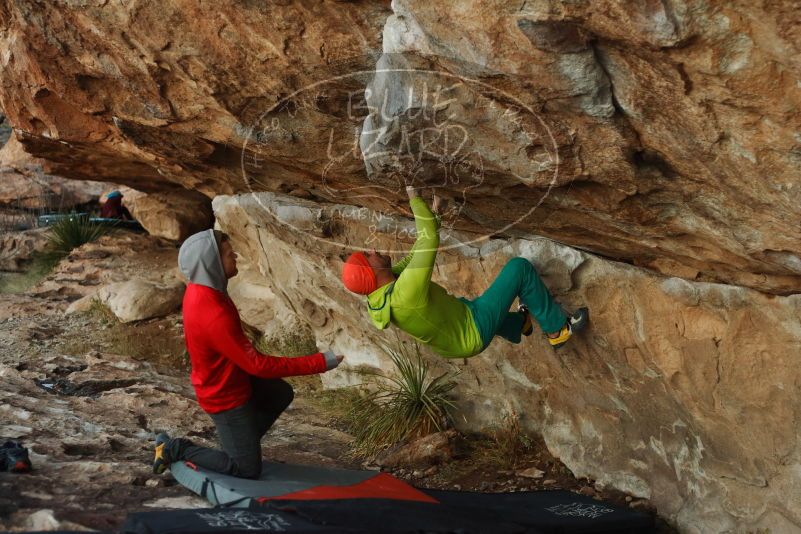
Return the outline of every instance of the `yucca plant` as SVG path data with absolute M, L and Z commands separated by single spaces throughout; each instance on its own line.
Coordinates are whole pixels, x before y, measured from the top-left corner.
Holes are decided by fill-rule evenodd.
M 423 360 L 419 346 L 415 343 L 412 351 L 399 340 L 395 346 L 385 348 L 394 365 L 394 373 L 388 376 L 372 372 L 362 373 L 372 377 L 373 387 L 366 394 L 355 402 L 346 419 L 349 429 L 354 436 L 352 455 L 359 457 L 369 457 L 386 448 L 403 440 L 425 435 L 435 431 L 445 430 L 451 423 L 451 410 L 455 407 L 450 398 L 450 393 L 456 385 L 453 373 L 447 372 L 432 378 L 429 363 Z
M 82 214 L 75 214 L 63 218 L 54 223 L 50 228 L 50 232 L 48 238 L 52 249 L 57 252 L 65 255 L 75 248 L 97 239 L 111 230 L 110 226 L 91 222 L 88 215 Z

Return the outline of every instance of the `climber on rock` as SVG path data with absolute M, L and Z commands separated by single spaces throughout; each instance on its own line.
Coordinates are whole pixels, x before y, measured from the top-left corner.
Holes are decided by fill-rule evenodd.
M 186 344 L 191 362 L 191 381 L 201 408 L 209 414 L 216 427 L 222 451 L 198 446 L 184 438 L 171 439 L 163 432 L 156 437 L 156 448 L 153 471 L 161 474 L 172 462 L 186 461 L 213 471 L 246 478 L 258 478 L 262 470 L 261 438 L 293 400 L 293 389 L 282 377 L 323 373 L 336 367 L 344 358 L 330 351 L 292 358 L 270 356 L 259 353 L 246 337 L 237 309 L 227 293 L 227 280 L 237 274 L 236 257 L 227 234 L 214 230 L 206 230 L 189 237 L 180 248 L 178 260 L 181 271 L 189 281 L 183 300 L 183 321 Z
M 389 257 L 376 252 L 350 254 L 341 273 L 343 282 L 350 291 L 367 296 L 368 310 L 374 325 L 382 330 L 392 323 L 445 358 L 466 358 L 479 354 L 487 348 L 496 335 L 516 344 L 520 343 L 522 335 L 529 336 L 533 331 L 532 315 L 553 347 L 558 349 L 589 322 L 588 308 L 582 308 L 568 316 L 554 300 L 530 262 L 520 257 L 509 260 L 491 286 L 475 300 L 454 297 L 439 285 L 431 281 L 439 242 L 439 221 L 413 187 L 406 187 L 417 228 L 417 239 L 408 256 L 393 266 Z M 441 205 L 440 199 L 434 196 L 434 212 L 439 213 Z M 519 297 L 520 305 L 517 311 L 510 311 L 511 304 Z

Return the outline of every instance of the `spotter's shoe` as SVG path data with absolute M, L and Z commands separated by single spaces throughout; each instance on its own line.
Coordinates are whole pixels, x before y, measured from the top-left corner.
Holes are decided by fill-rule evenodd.
M 518 307 L 518 313 L 522 315 L 524 320 L 523 325 L 521 330 L 521 334 L 525 336 L 530 336 L 533 332 L 533 322 L 527 306 L 524 304 L 520 304 Z
M 579 309 L 574 313 L 568 317 L 566 322 L 560 331 L 558 336 L 553 338 L 549 337 L 547 338 L 551 346 L 555 349 L 561 348 L 573 335 L 583 330 L 587 325 L 589 321 L 589 312 L 588 308 L 584 307 Z
M 170 438 L 166 433 L 159 433 L 156 437 L 155 455 L 153 465 L 153 473 L 158 474 L 162 474 L 169 467 L 170 463 L 165 456 L 165 447 Z

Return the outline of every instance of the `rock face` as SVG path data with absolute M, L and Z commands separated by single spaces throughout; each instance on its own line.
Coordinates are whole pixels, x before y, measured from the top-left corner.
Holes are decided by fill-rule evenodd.
M 374 2 L 215 4 L 169 2 L 93 6 L 39 3 L 19 0 L 0 11 L 0 40 L 4 49 L 0 101 L 26 150 L 46 160 L 56 174 L 128 184 L 145 192 L 194 190 L 209 195 L 256 190 L 276 191 L 397 211 L 400 178 L 443 187 L 462 204 L 455 223 L 461 229 L 494 234 L 535 233 L 686 279 L 721 281 L 787 295 L 801 288 L 798 163 L 801 140 L 798 11 L 790 0 L 758 5 L 696 0 L 646 1 L 633 6 L 623 1 L 509 3 L 469 0 L 456 9 L 443 0 L 398 0 L 390 7 Z
M 801 378 L 801 296 L 773 297 L 749 289 L 661 276 L 640 268 L 601 259 L 543 238 L 494 240 L 475 246 L 457 245 L 470 240 L 457 233 L 442 241 L 435 280 L 454 294 L 475 297 L 484 290 L 511 256 L 530 258 L 560 302 L 569 309 L 588 304 L 593 318 L 589 331 L 557 353 L 537 334 L 517 346 L 497 339 L 485 353 L 467 360 L 432 359 L 437 366 L 459 369 L 459 423 L 473 429 L 491 426 L 510 410 L 519 414 L 524 428 L 542 433 L 550 450 L 576 474 L 651 500 L 662 515 L 686 532 L 722 532 L 765 528 L 784 533 L 801 527 L 801 501 L 797 500 L 799 444 L 796 420 L 801 414 L 796 385 Z M 213 204 L 220 228 L 232 235 L 243 279 L 232 278 L 229 291 L 238 302 L 240 295 L 258 295 L 262 307 L 242 306 L 244 320 L 268 331 L 299 319 L 312 328 L 320 346 L 331 346 L 346 355 L 346 364 L 322 377 L 332 387 L 359 380 L 348 371 L 361 366 L 386 367 L 388 363 L 376 344 L 393 340 L 393 332 L 378 332 L 370 323 L 363 299 L 344 290 L 338 277 L 344 252 L 339 243 L 397 250 L 410 247 L 411 239 L 399 240 L 398 235 L 413 233 L 411 220 L 385 218 L 380 229 L 359 218 L 360 210 L 266 194 L 216 198 Z
M 48 174 L 43 170 L 45 162 L 31 157 L 13 135 L 0 151 L 0 208 L 10 208 L 20 210 L 36 210 L 42 212 L 63 211 L 97 201 L 106 184 L 87 180 L 72 180 Z

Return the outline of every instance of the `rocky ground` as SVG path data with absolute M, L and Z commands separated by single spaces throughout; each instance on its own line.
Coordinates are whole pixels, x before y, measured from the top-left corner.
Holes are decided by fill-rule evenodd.
M 0 294 L 0 439 L 17 439 L 30 449 L 34 471 L 23 475 L 0 473 L 0 530 L 111 530 L 119 526 L 129 512 L 168 507 L 203 507 L 206 503 L 175 483 L 169 475 L 155 476 L 149 471 L 154 435 L 159 431 L 188 436 L 204 444 L 213 445 L 214 430 L 210 420 L 198 409 L 187 377 L 188 363 L 183 346 L 180 314 L 122 325 L 100 305 L 81 313 L 64 314 L 69 303 L 96 290 L 102 284 L 138 276 L 160 281 L 173 274 L 177 250 L 167 242 L 137 234 L 116 234 L 78 249 L 43 279 L 13 286 L 20 292 Z M 453 461 L 427 469 L 397 468 L 394 473 L 418 486 L 483 491 L 514 491 L 564 488 L 620 504 L 649 509 L 649 503 L 593 485 L 593 481 L 577 479 L 536 440 L 523 437 L 512 421 L 487 434 L 459 437 Z M 349 437 L 333 406 L 342 393 L 323 391 L 318 378 L 295 379 L 296 400 L 265 440 L 265 455 L 277 461 L 358 468 L 363 463 L 349 456 Z

